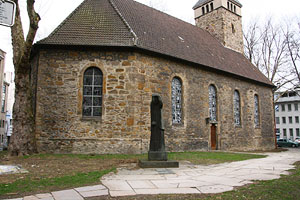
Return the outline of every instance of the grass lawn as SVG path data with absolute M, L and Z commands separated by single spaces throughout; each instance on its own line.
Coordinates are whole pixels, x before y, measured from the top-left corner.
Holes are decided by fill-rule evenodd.
M 7 157 L 6 152 L 0 152 L 0 165 L 20 165 L 24 168 L 29 171 L 29 173 L 23 174 L 0 175 L 0 199 L 11 197 L 18 197 L 32 194 L 48 192 L 70 188 L 96 184 L 100 184 L 100 178 L 107 173 L 115 171 L 118 166 L 131 163 L 136 163 L 138 159 L 144 159 L 148 156 L 146 154 L 140 155 L 73 155 L 75 154 L 65 155 L 42 154 L 20 157 Z M 203 165 L 213 164 L 265 157 L 261 155 L 238 153 L 208 152 L 184 152 L 182 153 L 169 153 L 169 159 L 181 161 L 186 160 L 196 164 L 205 164 Z

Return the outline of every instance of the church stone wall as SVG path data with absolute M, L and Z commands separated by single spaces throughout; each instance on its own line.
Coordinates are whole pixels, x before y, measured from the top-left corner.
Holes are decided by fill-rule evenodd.
M 271 149 L 275 147 L 273 106 L 272 99 L 272 89 L 227 76 L 203 70 L 199 67 L 195 67 L 161 58 L 146 55 L 138 53 L 118 52 L 47 50 L 40 50 L 39 57 L 36 103 L 36 135 L 39 152 L 60 153 L 144 153 L 148 151 L 150 136 L 150 105 L 152 93 L 157 93 L 161 95 L 163 103 L 163 117 L 165 129 L 166 151 L 210 150 L 210 124 L 206 124 L 206 119 L 209 115 L 208 106 L 208 86 L 213 83 L 217 89 L 218 106 L 217 145 L 219 150 L 252 150 Z M 101 120 L 95 119 L 82 119 L 82 78 L 84 70 L 91 66 L 95 66 L 101 69 L 104 77 L 103 84 L 103 112 Z M 183 84 L 183 125 L 172 125 L 171 100 L 171 82 L 174 77 L 179 77 Z M 233 116 L 233 94 L 236 89 L 240 92 L 241 100 L 241 112 L 242 124 L 239 128 L 234 125 Z M 254 128 L 254 94 L 259 95 L 260 117 L 260 128 Z

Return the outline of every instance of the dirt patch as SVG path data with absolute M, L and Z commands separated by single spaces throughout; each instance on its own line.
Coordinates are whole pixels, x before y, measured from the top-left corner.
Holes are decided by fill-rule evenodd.
M 18 165 L 30 172 L 25 174 L 20 174 L 0 175 L 0 183 L 11 183 L 15 181 L 20 179 L 24 179 L 28 177 L 32 180 L 38 180 L 46 178 L 51 178 L 64 176 L 68 175 L 72 176 L 78 173 L 85 173 L 95 171 L 99 171 L 119 166 L 120 164 L 136 162 L 134 159 L 128 159 L 124 160 L 116 159 L 86 159 L 75 157 L 71 157 L 67 155 L 63 156 L 49 155 L 44 156 L 31 156 L 27 158 L 23 158 L 3 156 L 0 164 L 5 165 Z

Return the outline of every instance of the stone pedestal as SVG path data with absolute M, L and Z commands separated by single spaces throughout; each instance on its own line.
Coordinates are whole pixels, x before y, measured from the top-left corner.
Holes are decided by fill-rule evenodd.
M 139 167 L 144 168 L 179 168 L 179 162 L 170 160 L 168 161 L 155 161 L 143 160 L 139 160 L 139 164 L 138 162 Z

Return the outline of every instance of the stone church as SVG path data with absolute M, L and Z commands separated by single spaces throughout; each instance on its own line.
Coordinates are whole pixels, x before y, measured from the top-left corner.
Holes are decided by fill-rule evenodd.
M 243 42 L 241 16 L 241 4 L 236 0 L 199 0 L 194 7 L 196 26 L 183 21 L 132 0 L 86 0 L 77 8 L 46 38 L 35 44 L 32 59 L 32 82 L 34 89 L 36 132 L 36 138 L 39 152 L 62 153 L 144 153 L 148 151 L 150 136 L 150 106 L 152 94 L 160 94 L 163 104 L 163 119 L 167 151 L 221 150 L 250 150 L 271 149 L 275 148 L 273 97 L 273 84 L 248 61 L 243 54 Z

